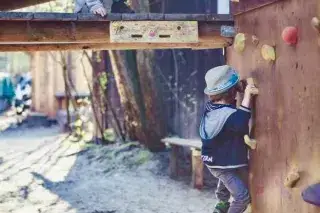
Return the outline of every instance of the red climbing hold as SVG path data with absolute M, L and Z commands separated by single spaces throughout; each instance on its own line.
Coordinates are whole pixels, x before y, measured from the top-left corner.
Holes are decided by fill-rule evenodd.
M 288 26 L 290 27 L 286 27 L 283 31 L 282 34 L 282 38 L 285 42 L 286 43 L 289 45 L 293 45 L 297 43 L 298 37 L 298 29 L 296 27 Z

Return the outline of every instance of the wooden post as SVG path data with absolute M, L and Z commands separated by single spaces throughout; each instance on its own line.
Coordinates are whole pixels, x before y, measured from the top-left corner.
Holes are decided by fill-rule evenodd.
M 169 176 L 172 178 L 176 178 L 178 175 L 178 162 L 179 146 L 173 145 L 171 145 L 170 159 L 169 166 Z
M 202 188 L 204 184 L 203 179 L 203 163 L 201 157 L 201 151 L 196 149 L 192 148 L 192 183 L 194 188 L 200 189 Z

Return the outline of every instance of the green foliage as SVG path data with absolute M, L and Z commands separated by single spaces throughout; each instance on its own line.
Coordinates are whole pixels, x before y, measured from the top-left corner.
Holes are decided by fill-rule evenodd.
M 58 0 L 51 2 L 37 5 L 20 9 L 16 11 L 27 12 L 59 12 L 72 13 L 74 8 L 74 1 L 72 0 Z
M 99 82 L 101 89 L 101 90 L 105 91 L 107 87 L 108 80 L 107 73 L 105 72 L 101 73 L 99 75 Z
M 135 160 L 135 163 L 139 165 L 143 164 L 150 160 L 151 156 L 150 152 L 146 150 L 141 150 L 137 156 Z
M 104 140 L 111 142 L 114 142 L 116 139 L 116 134 L 114 130 L 115 129 L 110 129 L 112 128 L 104 130 L 104 134 L 103 137 L 104 135 Z

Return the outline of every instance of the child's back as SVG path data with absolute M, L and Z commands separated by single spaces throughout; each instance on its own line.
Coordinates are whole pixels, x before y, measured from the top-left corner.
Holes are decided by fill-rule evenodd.
M 249 106 L 251 97 L 255 88 L 254 85 L 247 85 L 241 107 L 237 108 L 234 106 L 236 95 L 239 90 L 237 86 L 239 82 L 239 75 L 230 66 L 221 66 L 208 71 L 205 78 L 207 86 L 204 92 L 209 96 L 210 100 L 207 104 L 200 125 L 200 134 L 202 141 L 202 160 L 214 176 L 219 179 L 216 195 L 219 201 L 215 208 L 214 213 L 240 213 L 244 212 L 250 202 L 250 198 L 247 181 L 248 175 L 247 167 L 248 163 L 247 153 L 248 153 L 247 147 L 244 142 L 244 136 L 249 132 L 249 122 L 251 115 Z M 231 194 L 234 200 L 231 204 L 228 202 Z

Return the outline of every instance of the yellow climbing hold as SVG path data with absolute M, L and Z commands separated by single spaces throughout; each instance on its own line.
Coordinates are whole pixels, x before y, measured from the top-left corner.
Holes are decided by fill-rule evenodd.
M 244 138 L 244 142 L 253 150 L 255 150 L 257 148 L 257 144 L 256 140 L 252 139 L 249 139 L 251 138 L 247 135 L 245 135 Z
M 276 59 L 276 55 L 274 47 L 265 44 L 265 45 L 262 46 L 261 51 L 262 56 L 265 60 L 270 61 L 274 61 Z
M 234 44 L 234 48 L 236 51 L 236 52 L 240 53 L 244 51 L 245 47 L 245 42 L 246 38 L 244 33 L 238 33 L 235 37 Z

